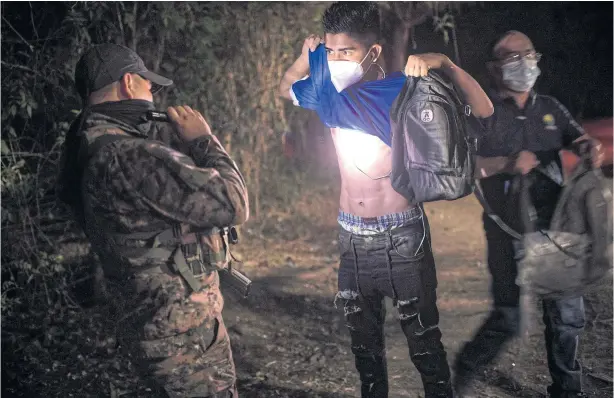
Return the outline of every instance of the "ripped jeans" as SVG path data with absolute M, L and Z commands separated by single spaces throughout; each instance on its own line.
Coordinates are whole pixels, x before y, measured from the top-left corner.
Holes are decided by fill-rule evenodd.
M 452 397 L 449 369 L 444 348 L 441 342 L 441 333 L 438 327 L 439 315 L 436 303 L 436 291 L 437 281 L 434 261 L 430 245 L 430 236 L 423 231 L 429 226 L 419 217 L 408 225 L 375 235 L 357 235 L 341 229 L 339 240 L 341 255 L 341 262 L 338 277 L 338 292 L 335 302 L 336 307 L 343 304 L 347 324 L 351 338 L 351 347 L 354 354 L 356 367 L 360 375 L 362 397 L 388 397 L 388 382 L 383 328 L 386 310 L 383 301 L 384 297 L 391 297 L 398 311 L 398 316 L 409 347 L 410 358 L 421 375 L 426 398 L 439 397 Z

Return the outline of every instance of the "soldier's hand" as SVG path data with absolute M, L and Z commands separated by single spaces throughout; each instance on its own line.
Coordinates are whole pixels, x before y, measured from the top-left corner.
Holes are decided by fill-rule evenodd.
M 514 170 L 518 173 L 525 175 L 529 173 L 533 168 L 537 167 L 541 163 L 537 159 L 536 155 L 529 151 L 524 150 L 519 153 L 515 163 Z
M 211 135 L 211 130 L 208 124 L 200 112 L 194 110 L 188 106 L 176 106 L 167 108 L 168 114 L 173 124 L 174 124 L 181 139 L 187 142 L 202 136 Z

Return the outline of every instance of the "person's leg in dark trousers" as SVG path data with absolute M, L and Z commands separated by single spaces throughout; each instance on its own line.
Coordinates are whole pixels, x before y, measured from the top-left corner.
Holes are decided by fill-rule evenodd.
M 437 280 L 434 260 L 430 246 L 430 235 L 424 236 L 421 221 L 415 225 L 392 230 L 387 247 L 389 259 L 390 282 L 382 278 L 378 278 L 380 289 L 395 299 L 395 303 L 398 309 L 400 323 L 408 343 L 410 358 L 414 365 L 420 373 L 424 388 L 426 398 L 445 397 L 453 397 L 450 379 L 450 372 L 444 347 L 441 341 L 442 334 L 438 326 L 439 314 L 436 303 L 436 292 Z M 428 223 L 424 224 L 428 233 Z
M 477 372 L 494 361 L 506 343 L 518 334 L 520 326 L 520 289 L 516 284 L 517 270 L 512 240 L 487 240 L 488 250 L 488 265 L 492 280 L 491 291 L 493 296 L 494 306 L 489 316 L 471 341 L 465 344 L 457 356 L 455 363 L 455 388 L 457 393 L 462 394 Z
M 580 334 L 585 326 L 585 315 L 583 297 L 576 297 L 557 300 L 543 300 L 543 319 L 545 326 L 545 340 L 548 358 L 548 364 L 553 383 L 548 389 L 551 397 L 556 398 L 564 398 L 582 396 L 582 368 L 576 357 Z
M 351 234 L 342 230 L 340 234 L 341 262 L 338 277 L 338 285 L 339 291 L 335 301 L 336 305 L 343 305 L 346 322 L 351 338 L 351 349 L 355 357 L 355 364 L 360 376 L 361 384 L 361 397 L 366 398 L 383 398 L 388 396 L 388 380 L 383 329 L 386 313 L 382 295 L 375 288 L 371 274 L 371 266 L 365 251 L 361 244 L 362 239 L 357 239 L 358 243 L 353 242 Z M 356 270 L 360 270 L 359 280 L 360 289 L 357 284 Z

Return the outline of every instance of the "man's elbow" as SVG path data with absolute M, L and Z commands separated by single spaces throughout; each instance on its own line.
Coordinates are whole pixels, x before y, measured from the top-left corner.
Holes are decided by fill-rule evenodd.
M 239 225 L 245 223 L 249 218 L 249 201 L 248 197 L 247 192 L 243 193 L 237 193 L 233 199 L 232 197 L 233 210 L 234 208 L 232 225 Z
M 485 108 L 487 108 L 485 114 L 484 118 L 486 118 L 492 116 L 494 113 L 494 106 L 490 100 L 488 102 L 488 106 Z
M 474 111 L 474 115 L 479 118 L 483 118 L 481 119 L 487 118 L 493 115 L 494 111 L 494 107 L 491 101 L 489 100 L 488 99 L 488 103 L 476 108 Z
M 234 220 L 232 224 L 233 225 L 239 225 L 243 224 L 248 221 L 249 217 L 249 205 L 247 204 L 246 203 L 245 207 L 237 208 L 235 211 Z
M 288 84 L 281 83 L 278 89 L 278 93 L 277 93 L 279 97 L 289 100 L 293 100 L 292 99 L 290 95 L 290 87 L 286 85 Z

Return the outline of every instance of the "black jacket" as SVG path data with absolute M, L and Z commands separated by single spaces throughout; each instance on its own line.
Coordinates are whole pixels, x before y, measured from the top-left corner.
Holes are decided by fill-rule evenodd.
M 524 109 L 520 109 L 511 98 L 502 98 L 495 93 L 491 93 L 490 97 L 494 105 L 494 114 L 482 121 L 484 129 L 478 140 L 478 155 L 482 157 L 513 156 L 524 149 L 535 153 L 542 166 L 557 170 L 562 175 L 562 170 L 559 151 L 584 134 L 584 130 L 573 118 L 565 107 L 553 97 L 542 95 L 532 92 Z M 517 230 L 522 228 L 518 214 L 518 199 L 513 188 L 514 175 L 502 173 L 481 180 L 484 196 L 493 211 L 508 224 Z M 538 211 L 542 225 L 547 226 L 554 210 L 561 186 L 538 171 L 532 171 L 531 175 L 536 181 L 532 189 L 534 195 L 533 200 Z M 490 218 L 484 215 L 484 225 L 488 240 L 510 239 Z

